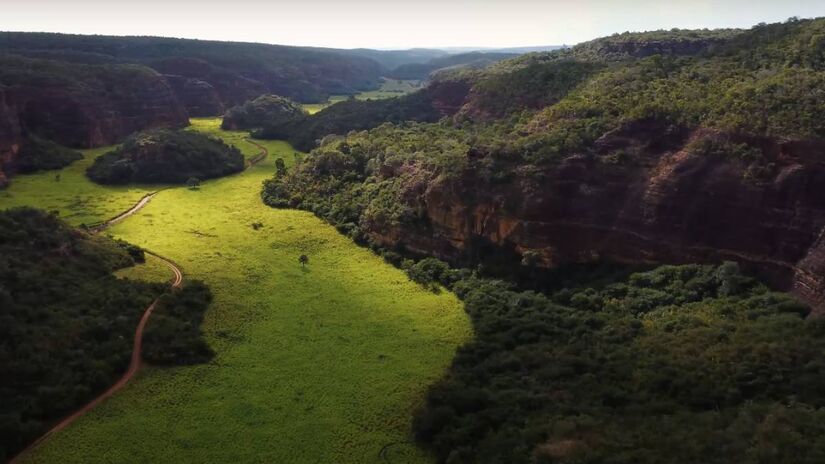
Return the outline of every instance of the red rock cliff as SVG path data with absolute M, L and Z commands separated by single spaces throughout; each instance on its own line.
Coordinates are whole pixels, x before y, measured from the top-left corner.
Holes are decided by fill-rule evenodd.
M 825 189 L 825 143 L 759 140 L 772 168 L 754 180 L 751 165 L 736 159 L 693 155 L 683 148 L 690 138 L 702 134 L 683 135 L 674 147 L 659 143 L 658 128 L 637 127 L 607 135 L 598 142 L 606 153 L 619 146 L 645 145 L 645 154 L 631 163 L 610 163 L 597 157 L 571 156 L 548 168 L 516 171 L 515 179 L 503 184 L 489 184 L 469 171 L 458 182 L 436 182 L 429 185 L 416 206 L 426 212 L 426 225 L 417 230 L 372 231 L 371 237 L 387 246 L 401 244 L 412 250 L 454 260 L 472 253 L 480 242 L 522 254 L 528 250 L 539 254 L 542 266 L 551 267 L 559 263 L 587 262 L 602 258 L 621 261 L 661 263 L 738 261 L 800 297 L 820 311 L 825 310 Z

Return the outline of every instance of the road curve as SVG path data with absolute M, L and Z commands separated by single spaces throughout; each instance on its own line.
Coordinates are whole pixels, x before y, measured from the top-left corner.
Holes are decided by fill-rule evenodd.
M 246 169 L 248 169 L 252 167 L 259 162 L 263 160 L 267 157 L 269 153 L 267 148 L 249 138 L 246 138 L 245 141 L 253 145 L 262 151 L 258 153 L 258 154 L 249 159 Z
M 118 381 L 101 394 L 73 413 L 60 421 L 44 434 L 9 461 L 9 464 L 19 463 L 22 458 L 49 438 L 67 427 L 80 417 L 88 412 L 110 397 L 125 386 L 139 370 L 142 364 L 142 340 L 145 328 L 151 315 L 157 304 L 157 298 L 143 313 L 135 332 L 130 363 L 127 370 Z M 162 261 L 173 273 L 174 277 L 170 281 L 171 288 L 179 288 L 183 280 L 183 273 L 175 263 L 168 259 L 148 251 L 144 253 L 154 256 Z
M 98 233 L 106 229 L 111 226 L 116 224 L 133 215 L 146 206 L 153 197 L 159 193 L 159 191 L 151 192 L 145 195 L 133 206 L 129 209 L 112 218 L 92 227 L 89 229 L 91 233 Z
M 40 445 L 53 435 L 66 428 L 79 418 L 113 395 L 127 384 L 139 370 L 142 364 L 142 340 L 145 328 L 151 315 L 157 304 L 157 298 L 144 312 L 135 331 L 132 354 L 129 367 L 119 380 L 104 392 L 79 409 L 56 424 L 44 434 L 9 461 L 9 464 L 18 464 L 23 457 Z M 135 214 L 148 204 L 159 191 L 155 191 L 144 195 L 134 206 L 114 217 L 90 228 L 89 231 L 94 234 L 99 233 L 111 226 L 118 223 Z M 179 267 L 172 261 L 148 250 L 144 250 L 146 254 L 152 255 L 159 259 L 175 274 L 170 284 L 172 288 L 179 288 L 183 280 L 183 274 Z M 266 148 L 250 139 L 245 140 L 260 149 L 260 153 L 249 159 L 246 169 L 250 168 L 267 157 L 269 153 Z

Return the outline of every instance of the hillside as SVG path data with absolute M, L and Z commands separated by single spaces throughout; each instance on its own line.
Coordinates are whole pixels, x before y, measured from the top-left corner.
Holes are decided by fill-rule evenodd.
M 236 105 L 265 93 L 271 93 L 306 102 L 324 101 L 331 94 L 345 94 L 376 88 L 383 67 L 373 59 L 338 50 L 249 43 L 193 40 L 152 37 L 120 37 L 33 33 L 0 32 L 0 51 L 53 60 L 88 63 L 134 63 L 146 65 L 163 74 L 184 77 L 190 85 L 210 86 L 225 107 Z
M 237 148 L 227 145 L 223 141 L 190 131 L 153 130 L 135 133 L 114 150 L 97 158 L 87 171 L 89 178 L 101 184 L 154 183 L 172 183 L 183 184 L 194 178 L 198 181 L 214 178 L 241 171 L 244 166 L 244 158 Z
M 417 439 L 436 452 L 440 462 L 615 462 L 619 463 L 696 462 L 818 462 L 822 447 L 817 425 L 824 398 L 816 386 L 821 371 L 814 360 L 767 366 L 780 359 L 803 359 L 808 348 L 821 343 L 821 318 L 805 318 L 809 310 L 786 295 L 775 294 L 742 273 L 759 277 L 773 288 L 789 291 L 812 307 L 814 317 L 825 312 L 825 200 L 818 187 L 825 179 L 825 18 L 759 26 L 747 31 L 675 31 L 621 35 L 557 52 L 528 55 L 479 71 L 453 73 L 470 87 L 461 107 L 437 123 L 376 124 L 372 130 L 326 139 L 293 170 L 267 181 L 261 196 L 269 205 L 310 210 L 357 240 L 370 245 L 429 288 L 449 287 L 464 299 L 478 338 L 459 352 L 447 378 L 433 387 L 416 423 Z M 612 264 L 625 271 L 576 281 L 577 268 L 591 269 Z M 684 264 L 632 275 L 629 269 L 669 263 Z
M 291 205 L 313 210 L 376 243 L 463 262 L 493 250 L 510 253 L 514 264 L 527 252 L 535 253 L 543 267 L 608 258 L 624 261 L 701 262 L 732 258 L 755 268 L 785 288 L 792 289 L 816 307 L 823 307 L 825 290 L 821 233 L 825 224 L 825 204 L 815 188 L 823 178 L 821 140 L 825 135 L 823 52 L 825 19 L 759 26 L 696 56 L 656 56 L 598 63 L 566 57 L 570 52 L 519 58 L 473 77 L 473 86 L 455 121 L 432 125 L 385 126 L 321 147 L 288 177 L 276 180 L 264 195 L 277 205 L 283 195 Z M 338 159 L 333 170 L 313 168 L 320 163 L 330 167 L 330 159 Z M 682 44 L 681 33 L 670 33 Z
M 420 80 L 425 80 L 434 72 L 446 68 L 483 68 L 502 60 L 516 56 L 516 53 L 499 53 L 477 52 L 469 52 L 471 53 L 456 54 L 433 58 L 426 62 L 422 63 L 412 63 L 401 65 L 393 69 L 387 76 L 397 79 Z

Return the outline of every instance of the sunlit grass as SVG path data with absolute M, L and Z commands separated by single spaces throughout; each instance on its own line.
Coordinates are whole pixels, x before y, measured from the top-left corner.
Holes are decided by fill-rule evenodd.
M 422 88 L 422 81 L 414 80 L 399 80 L 384 78 L 380 88 L 376 90 L 362 92 L 355 95 L 354 97 L 359 100 L 378 99 L 383 99 L 396 97 L 413 92 Z M 304 104 L 302 105 L 310 114 L 314 114 L 335 103 L 346 100 L 350 97 L 346 95 L 331 96 L 327 102 L 323 103 Z
M 471 335 L 468 320 L 456 298 L 451 293 L 432 294 L 409 281 L 405 275 L 307 212 L 270 209 L 259 200 L 261 182 L 272 175 L 276 156 L 292 165 L 294 150 L 285 142 L 264 142 L 272 154 L 265 161 L 240 174 L 203 183 L 200 189 L 177 188 L 161 191 L 143 211 L 112 228 L 109 233 L 176 260 L 188 278 L 204 279 L 216 296 L 203 324 L 206 336 L 218 356 L 207 365 L 171 369 L 145 368 L 134 382 L 110 400 L 44 444 L 26 462 L 216 462 L 349 463 L 376 462 L 381 448 L 394 442 L 386 454 L 390 462 L 427 462 L 429 457 L 409 443 L 411 413 L 421 403 L 425 387 L 443 375 L 457 347 Z M 245 133 L 219 131 L 217 119 L 193 120 L 193 129 L 222 136 L 239 146 L 248 158 L 259 150 L 245 141 Z M 88 196 L 107 195 L 107 189 L 87 185 L 77 191 Z M 26 182 L 21 176 L 10 189 L 17 203 L 25 203 L 25 194 L 15 190 Z M 300 254 L 308 254 L 310 261 L 304 270 L 297 261 Z M 126 275 L 152 275 L 154 271 L 143 269 Z M 251 224 L 264 224 L 257 231 Z
M 59 171 L 49 171 L 31 175 L 15 176 L 9 189 L 0 190 L 0 208 L 6 208 L 25 205 L 32 206 L 48 211 L 58 211 L 61 217 L 74 225 L 89 224 L 111 218 L 128 209 L 147 193 L 162 188 L 157 186 L 139 186 L 105 187 L 93 183 L 85 175 L 85 170 L 96 157 L 114 148 L 104 147 L 91 150 L 82 150 L 84 158 Z

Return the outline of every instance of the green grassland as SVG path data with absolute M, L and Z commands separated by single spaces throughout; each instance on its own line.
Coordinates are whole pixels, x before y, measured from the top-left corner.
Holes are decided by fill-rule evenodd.
M 48 171 L 32 175 L 22 175 L 14 177 L 10 188 L 0 191 L 0 208 L 7 208 L 17 206 L 32 206 L 48 211 L 59 211 L 62 218 L 75 225 L 96 223 L 115 216 L 131 207 L 144 195 L 159 188 L 155 186 L 138 186 L 134 185 L 113 187 L 99 185 L 91 182 L 85 175 L 86 168 L 91 165 L 95 158 L 115 147 L 102 147 L 90 150 L 81 150 L 84 158 L 59 171 Z
M 209 364 L 179 368 L 144 368 L 131 385 L 28 456 L 25 462 L 359 462 L 426 462 L 431 458 L 409 443 L 411 412 L 421 404 L 426 387 L 443 375 L 458 346 L 468 340 L 472 332 L 460 302 L 450 293 L 433 294 L 410 282 L 405 275 L 307 212 L 270 209 L 259 200 L 261 182 L 272 175 L 276 156 L 292 165 L 295 151 L 284 142 L 262 141 L 272 156 L 243 173 L 204 183 L 199 190 L 176 188 L 161 191 L 144 210 L 111 228 L 110 233 L 177 261 L 188 278 L 201 279 L 210 286 L 216 298 L 204 321 L 205 336 L 218 355 Z M 75 223 L 103 219 L 139 198 L 145 190 L 105 188 L 73 178 L 71 196 L 82 196 L 88 204 L 117 204 L 90 210 L 51 190 L 65 184 L 70 172 L 83 171 L 76 165 L 64 170 L 60 184 L 53 181 L 54 173 L 17 177 L 0 203 L 0 208 L 18 204 L 48 205 Z M 220 131 L 218 119 L 193 120 L 193 129 L 218 135 L 241 148 L 248 158 L 258 153 L 258 149 L 245 141 L 246 133 Z M 146 267 L 124 272 L 123 277 L 161 279 L 158 263 L 150 259 Z M 311 260 L 304 270 L 297 261 L 300 254 L 307 254 Z M 85 164 L 98 152 L 86 152 Z
M 383 78 L 380 89 L 362 92 L 355 95 L 357 100 L 382 99 L 391 98 L 401 96 L 421 89 L 422 85 L 421 81 L 415 80 L 399 80 L 387 78 Z M 321 103 L 304 104 L 302 105 L 310 114 L 314 114 L 335 103 L 346 100 L 349 96 L 345 95 L 334 95 L 329 98 L 327 102 Z
M 161 283 L 169 282 L 172 277 L 170 269 L 162 260 L 150 254 L 145 254 L 145 263 L 136 264 L 136 265 L 116 271 L 115 275 L 120 278 L 127 279 Z

